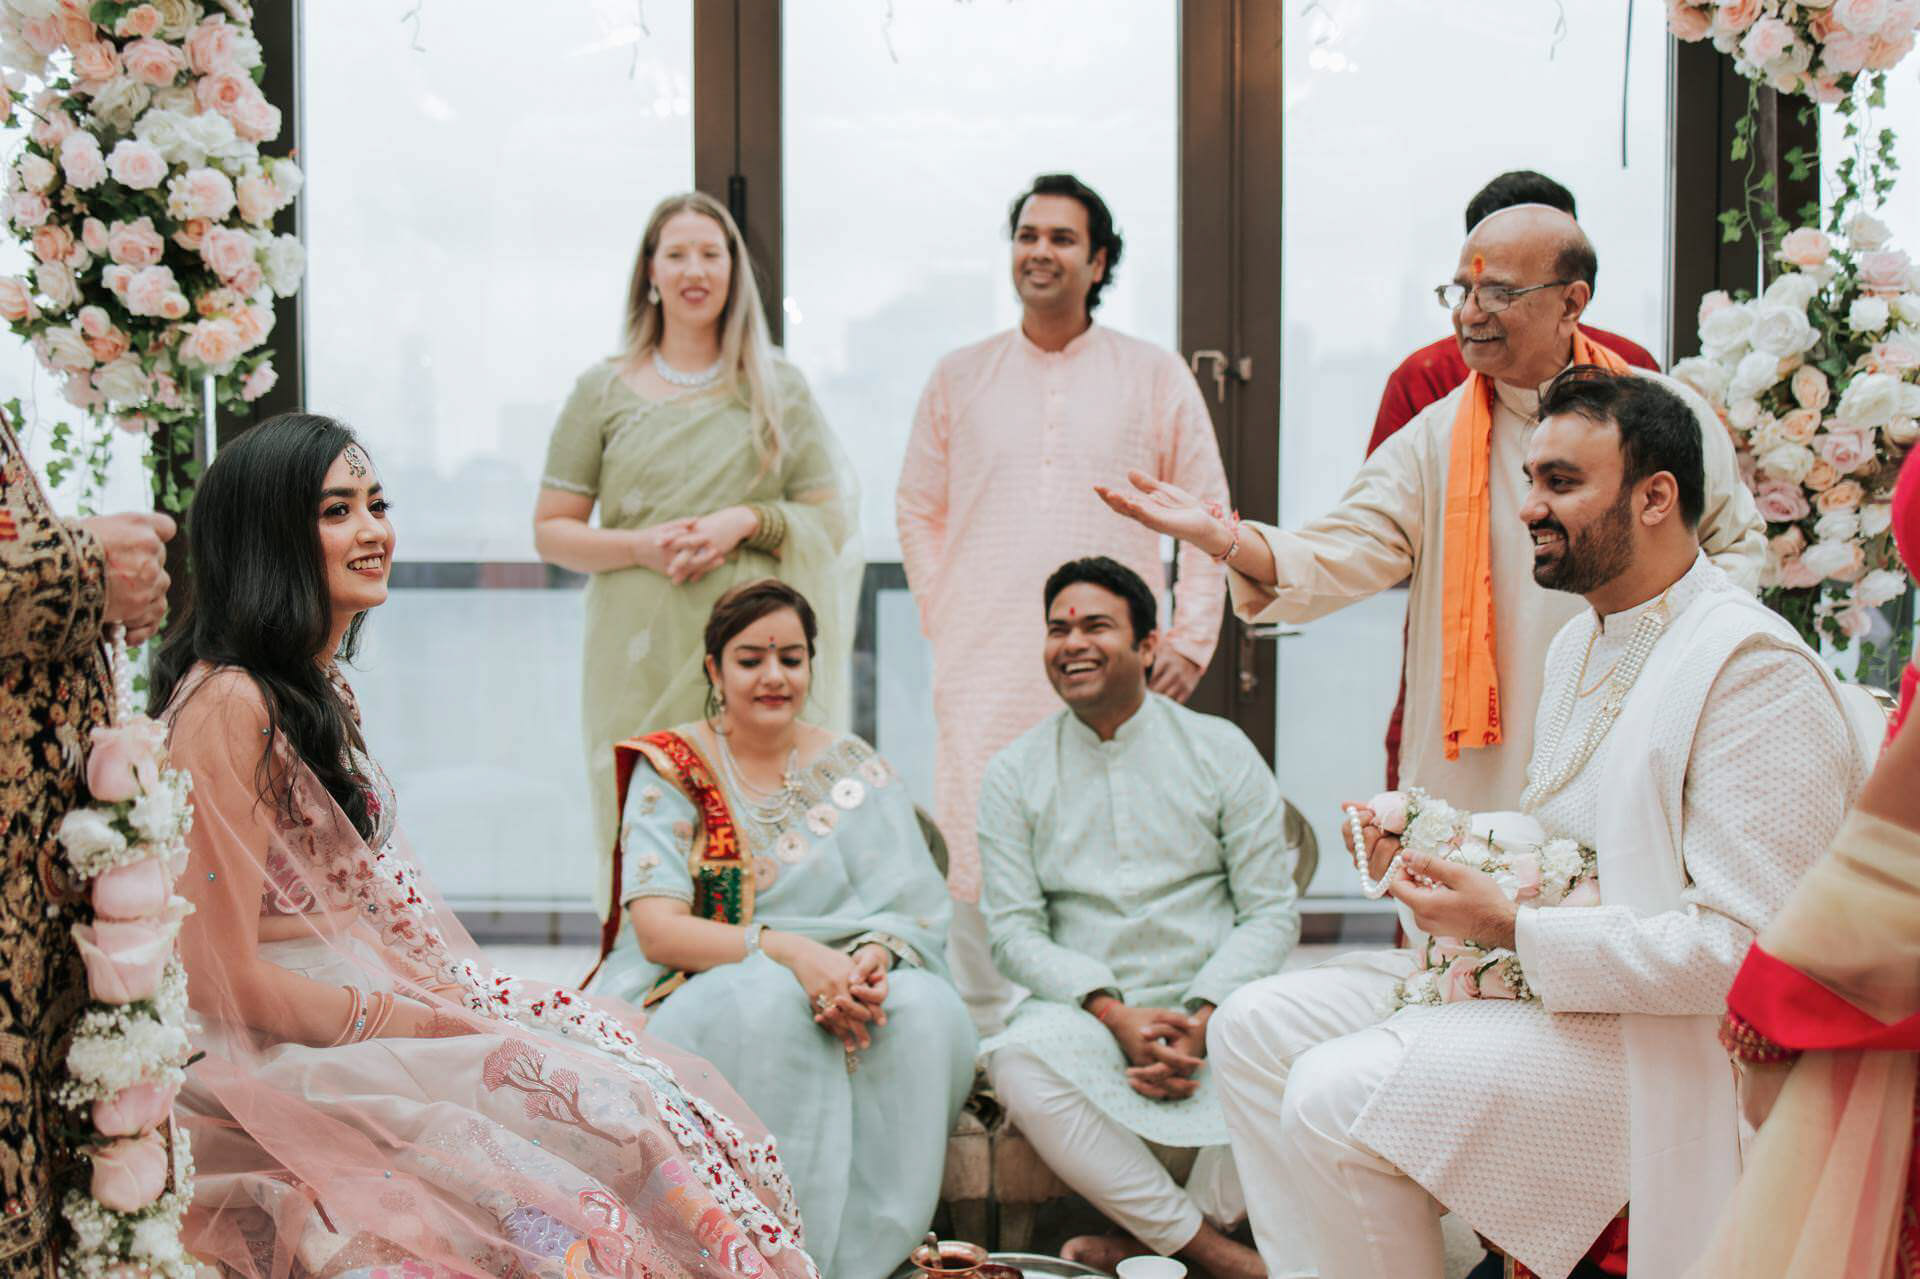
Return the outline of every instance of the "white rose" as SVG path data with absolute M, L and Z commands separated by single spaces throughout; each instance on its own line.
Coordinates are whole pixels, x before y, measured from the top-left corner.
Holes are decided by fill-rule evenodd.
M 263 167 L 266 175 L 282 193 L 286 200 L 290 201 L 298 195 L 304 184 L 304 173 L 292 160 L 285 158 L 275 158 L 265 162 Z M 1920 296 L 1915 300 L 1920 303 Z
M 1751 400 L 1773 387 L 1779 380 L 1779 357 L 1756 350 L 1743 357 L 1735 368 L 1726 393 L 1730 401 Z
M 1773 448 L 1792 442 L 1781 433 L 1779 421 L 1771 415 L 1762 414 L 1750 425 L 1735 424 L 1747 430 L 1747 447 L 1757 456 L 1763 456 Z
M 35 339 L 44 361 L 50 368 L 66 371 L 76 371 L 90 369 L 95 361 L 82 335 L 70 327 L 60 326 L 46 329 Z
M 191 117 L 181 112 L 157 105 L 138 120 L 134 128 L 134 137 L 152 146 L 171 164 L 185 164 L 196 165 L 204 163 L 204 155 L 191 158 L 183 157 L 181 150 L 185 137 L 186 122 Z
M 1423 849 L 1431 849 L 1451 841 L 1454 834 L 1454 826 L 1447 812 L 1424 811 L 1411 822 L 1406 834 L 1407 842 Z
M 63 263 L 42 263 L 35 268 L 34 273 L 38 289 L 49 300 L 48 313 L 56 316 L 76 307 L 80 301 L 80 292 L 72 270 Z
M 1804 312 L 1818 289 L 1818 282 L 1804 272 L 1790 272 L 1778 276 L 1763 293 L 1761 303 L 1765 306 L 1786 306 Z
M 1920 385 L 1903 381 L 1899 385 L 1899 400 L 1895 415 L 1905 417 L 1920 417 Z
M 45 192 L 52 186 L 57 176 L 57 168 L 48 158 L 33 152 L 23 154 L 15 169 L 16 180 L 22 189 L 37 192 Z
M 110 823 L 102 813 L 92 808 L 81 808 L 69 812 L 62 820 L 58 829 L 57 838 L 69 859 L 74 860 L 104 855 L 117 855 L 126 849 L 127 841 Z
M 1855 548 L 1851 542 L 1839 541 L 1824 541 L 1814 543 L 1801 553 L 1801 563 L 1809 571 L 1824 580 L 1837 572 L 1847 572 L 1852 567 Z
M 1725 393 L 1730 377 L 1730 370 L 1720 363 L 1697 356 L 1683 359 L 1677 362 L 1670 371 L 1671 376 L 1689 386 L 1710 401 L 1720 401 Z
M 1787 305 L 1768 303 L 1758 308 L 1749 340 L 1756 352 L 1765 352 L 1778 360 L 1801 354 L 1818 342 L 1819 334 L 1809 321 L 1804 310 Z
M 261 65 L 263 60 L 261 44 L 253 35 L 242 30 L 234 34 L 231 45 L 232 63 L 240 69 L 249 71 Z
M 1766 415 L 1756 400 L 1749 398 L 1737 401 L 1730 406 L 1728 413 L 1731 424 L 1739 430 L 1750 431 L 1759 426 Z
M 1891 524 L 1891 507 L 1889 503 L 1873 503 L 1865 506 L 1859 511 L 1860 531 L 1864 537 L 1870 538 L 1879 536 L 1887 531 Z
M 150 392 L 149 381 L 136 357 L 127 355 L 99 368 L 93 374 L 93 386 L 111 401 L 123 405 L 135 405 L 145 402 Z
M 1736 304 L 1720 308 L 1707 317 L 1700 325 L 1700 335 L 1704 347 L 1729 352 L 1746 344 L 1754 323 L 1754 314 L 1749 304 Z
M 180 816 L 179 797 L 170 788 L 160 787 L 143 793 L 133 801 L 129 819 L 134 828 L 147 840 L 158 842 L 171 838 L 176 832 Z
M 1891 317 L 1891 308 L 1885 299 L 1871 296 L 1862 296 L 1855 299 L 1850 306 L 1847 319 L 1849 327 L 1853 332 L 1863 334 L 1874 334 L 1885 328 Z
M 1884 427 L 1884 432 L 1890 441 L 1901 446 L 1910 445 L 1920 438 L 1920 421 L 1913 417 L 1903 416 L 1895 418 Z
M 1835 417 L 1848 425 L 1866 427 L 1886 425 L 1900 410 L 1904 401 L 1901 381 L 1892 375 L 1875 373 L 1855 376 L 1847 385 L 1834 412 Z
M 151 101 L 152 93 L 150 88 L 132 77 L 123 74 L 107 82 L 92 98 L 91 110 L 95 117 L 107 123 L 114 129 L 123 133 L 130 131 L 141 112 L 145 110 Z
M 1907 590 L 1908 579 L 1904 573 L 1886 569 L 1876 569 L 1865 574 L 1855 586 L 1852 595 L 1857 603 L 1870 607 L 1877 607 L 1900 597 Z
M 1850 540 L 1860 532 L 1860 515 L 1852 511 L 1835 511 L 1821 516 L 1815 523 L 1815 538 L 1821 541 Z
M 52 16 L 60 12 L 62 7 L 58 0 L 5 0 L 5 8 L 25 21 L 32 21 Z
M 1805 446 L 1792 444 L 1778 444 L 1759 457 L 1758 462 L 1760 469 L 1772 477 L 1795 483 L 1802 481 L 1811 470 L 1817 459 L 1813 451 Z
M 203 8 L 192 0 L 151 0 L 160 15 L 159 34 L 172 41 L 180 42 L 197 26 L 204 14 Z
M 1894 312 L 1904 325 L 1913 325 L 1920 322 L 1920 294 L 1905 292 L 1898 296 L 1893 303 Z
M 292 235 L 279 235 L 265 249 L 263 268 L 268 285 L 277 296 L 286 297 L 291 296 L 298 291 L 305 266 L 305 250 L 299 239 Z
M 198 106 L 193 89 L 186 85 L 175 85 L 153 91 L 152 104 L 155 108 L 170 111 L 186 117 L 197 113 Z
M 1858 212 L 1849 220 L 1846 229 L 1849 246 L 1855 251 L 1866 252 L 1879 250 L 1885 247 L 1891 239 L 1891 232 L 1888 226 L 1868 213 Z

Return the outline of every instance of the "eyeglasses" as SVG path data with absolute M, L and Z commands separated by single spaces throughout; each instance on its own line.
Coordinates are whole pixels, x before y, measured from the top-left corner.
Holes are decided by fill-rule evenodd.
M 1568 285 L 1574 281 L 1564 279 L 1521 288 L 1490 284 L 1470 287 L 1457 283 L 1435 286 L 1434 293 L 1439 304 L 1444 309 L 1453 311 L 1463 306 L 1469 294 L 1473 295 L 1480 310 L 1488 314 L 1497 314 L 1508 310 L 1518 298 L 1541 289 Z

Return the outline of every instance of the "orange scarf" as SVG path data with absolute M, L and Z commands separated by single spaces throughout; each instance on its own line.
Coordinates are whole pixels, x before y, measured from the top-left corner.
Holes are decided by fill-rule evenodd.
M 1443 722 L 1445 758 L 1457 760 L 1460 750 L 1498 745 L 1503 737 L 1495 648 L 1495 628 L 1490 540 L 1490 475 L 1493 380 L 1470 371 L 1452 427 L 1443 528 Z M 1575 330 L 1572 364 L 1596 365 L 1614 373 L 1628 373 L 1629 367 L 1618 355 Z

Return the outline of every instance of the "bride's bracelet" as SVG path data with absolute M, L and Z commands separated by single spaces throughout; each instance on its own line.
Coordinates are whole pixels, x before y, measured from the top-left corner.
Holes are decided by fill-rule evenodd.
M 367 1022 L 365 997 L 356 986 L 344 984 L 341 988 L 349 995 L 349 1007 L 343 1028 L 326 1047 L 336 1047 L 356 1041 Z

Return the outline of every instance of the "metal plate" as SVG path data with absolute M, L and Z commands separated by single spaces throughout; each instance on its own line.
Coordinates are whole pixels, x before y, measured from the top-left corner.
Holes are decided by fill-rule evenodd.
M 1081 1279 L 1085 1276 L 1105 1276 L 1103 1272 L 1089 1266 L 1057 1257 L 1028 1253 L 994 1253 L 988 1258 L 991 1262 L 1014 1266 L 1021 1270 L 1026 1279 Z M 912 1265 L 904 1265 L 894 1274 L 894 1279 L 910 1279 L 919 1273 Z

